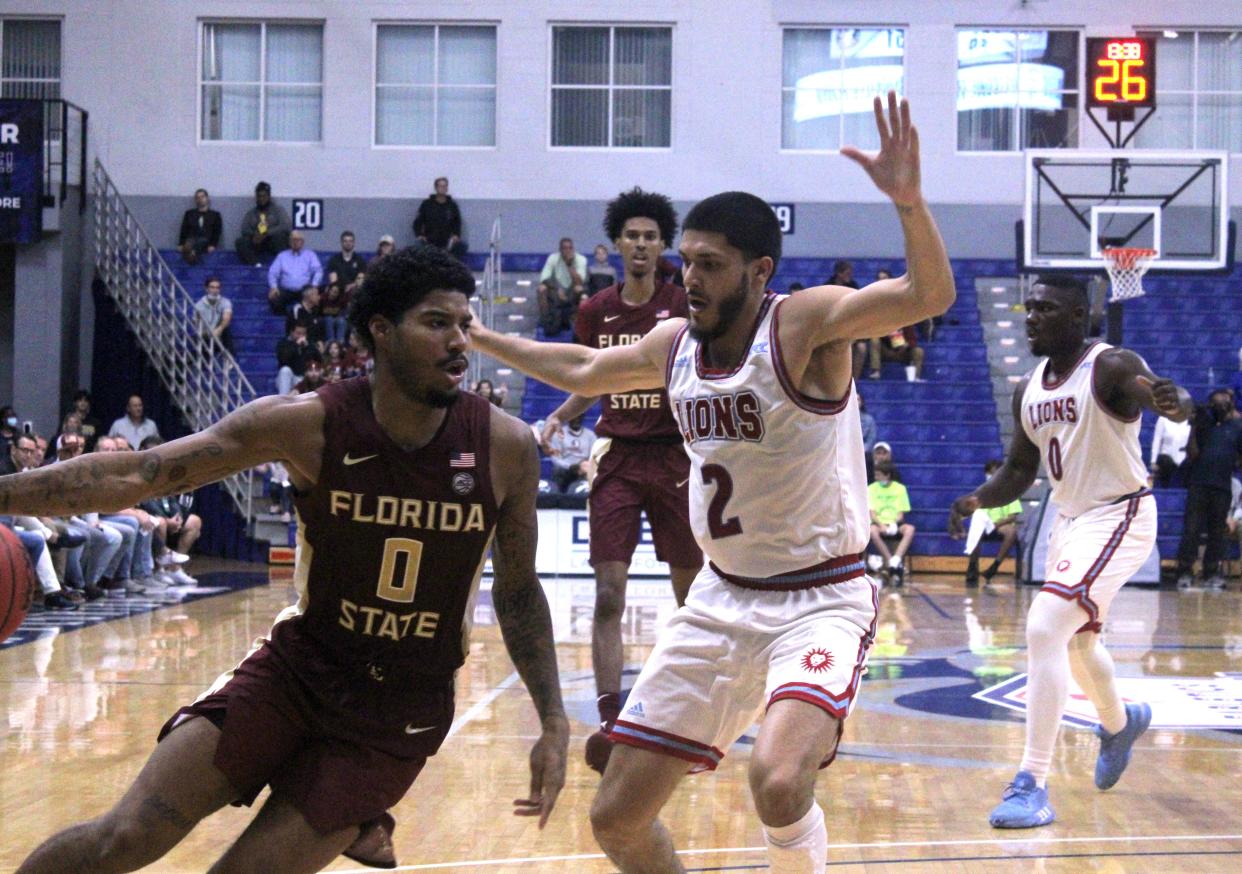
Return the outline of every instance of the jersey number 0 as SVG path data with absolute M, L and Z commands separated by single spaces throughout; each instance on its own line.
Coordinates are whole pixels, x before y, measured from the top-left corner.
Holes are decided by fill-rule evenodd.
M 376 594 L 378 598 L 397 603 L 412 603 L 416 592 L 423 545 L 421 541 L 405 538 L 388 538 L 385 542 L 383 557 Z M 397 580 L 398 561 L 403 555 L 405 559 L 404 569 Z

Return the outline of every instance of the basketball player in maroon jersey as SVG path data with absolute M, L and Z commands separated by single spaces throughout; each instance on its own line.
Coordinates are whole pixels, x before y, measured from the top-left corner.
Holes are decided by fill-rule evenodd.
M 689 523 L 688 488 L 690 465 L 664 388 L 608 394 L 601 398 L 572 395 L 548 417 L 543 434 L 544 449 L 561 426 L 603 401 L 596 432 L 604 440 L 591 455 L 598 460 L 589 499 L 590 559 L 597 582 L 592 634 L 592 655 L 601 728 L 586 741 L 586 764 L 602 774 L 613 746 L 607 736 L 620 712 L 623 653 L 621 626 L 630 561 L 640 538 L 641 513 L 646 511 L 658 560 L 668 562 L 677 606 L 681 606 L 703 560 Z M 607 206 L 603 227 L 623 258 L 623 281 L 602 290 L 581 304 L 575 323 L 575 340 L 594 349 L 634 344 L 663 320 L 688 316 L 685 290 L 658 278 L 657 261 L 677 233 L 677 216 L 669 197 L 635 187 L 612 200 Z
M 298 547 L 295 577 L 299 597 L 243 661 L 165 723 L 155 750 L 123 798 L 103 816 L 58 833 L 34 851 L 19 872 L 132 871 L 158 860 L 203 818 L 227 804 L 249 804 L 266 784 L 273 789 L 263 808 L 211 871 L 316 872 L 344 851 L 370 862 L 375 846 L 354 846 L 392 827 L 385 811 L 399 801 L 446 737 L 454 712 L 454 673 L 462 664 L 485 553 L 495 534 L 493 603 L 506 646 L 533 699 L 543 726 L 531 755 L 531 795 L 516 802 L 516 813 L 547 820 L 564 781 L 568 728 L 562 705 L 548 607 L 534 569 L 538 456 L 528 427 L 460 387 L 465 377 L 473 277 L 461 264 L 433 246 L 391 254 L 370 271 L 350 313 L 351 325 L 375 356 L 374 374 L 325 386 L 310 394 L 262 397 L 197 434 L 142 452 L 91 456 L 0 479 L 0 504 L 6 511 L 55 516 L 127 506 L 158 495 L 184 492 L 271 460 L 283 461 L 297 490 Z

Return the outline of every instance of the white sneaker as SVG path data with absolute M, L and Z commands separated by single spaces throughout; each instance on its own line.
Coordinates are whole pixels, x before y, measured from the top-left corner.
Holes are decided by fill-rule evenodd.
M 867 556 L 867 566 L 869 571 L 874 573 L 880 571 L 883 567 L 883 561 L 882 556 L 874 554 Z
M 896 570 L 901 568 L 902 564 L 902 559 L 896 556 L 892 556 L 888 562 L 888 566 L 890 570 Z
M 130 578 L 123 581 L 124 586 L 124 590 L 127 595 L 136 595 L 143 594 L 147 589 L 138 581 Z
M 166 571 L 159 571 L 154 575 L 161 585 L 165 587 L 175 585 L 175 581 L 171 574 Z
M 159 557 L 158 562 L 161 566 L 170 565 L 177 565 L 187 562 L 190 558 L 188 555 L 180 553 L 170 548 Z
M 190 576 L 183 570 L 179 568 L 167 575 L 176 585 L 189 586 L 193 586 L 197 584 L 197 579 Z

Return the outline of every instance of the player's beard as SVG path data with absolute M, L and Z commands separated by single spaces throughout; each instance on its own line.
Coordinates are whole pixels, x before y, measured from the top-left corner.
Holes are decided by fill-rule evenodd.
M 695 327 L 694 322 L 690 322 L 689 332 L 692 338 L 701 343 L 723 336 L 732 326 L 745 306 L 746 300 L 749 293 L 749 285 L 744 274 L 734 291 L 722 299 L 717 306 L 717 317 L 715 325 L 710 328 L 701 328 Z
M 450 407 L 457 399 L 461 389 L 455 387 L 448 390 L 443 390 L 431 387 L 423 383 L 413 371 L 403 363 L 394 363 L 394 373 L 397 383 L 408 398 L 417 403 L 436 409 L 444 409 Z

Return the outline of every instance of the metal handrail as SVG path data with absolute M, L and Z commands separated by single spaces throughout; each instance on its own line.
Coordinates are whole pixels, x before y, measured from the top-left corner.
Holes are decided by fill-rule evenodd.
M 483 278 L 479 281 L 476 307 L 479 318 L 487 328 L 496 329 L 496 300 L 501 288 L 501 222 L 498 216 L 493 223 L 489 237 L 488 257 L 484 265 Z M 470 353 L 470 373 L 481 374 L 482 354 L 476 350 Z
M 95 269 L 188 426 L 198 432 L 256 397 L 256 392 L 233 357 L 213 334 L 198 329 L 194 302 L 127 207 L 99 159 L 93 165 Z M 251 492 L 253 471 L 246 471 L 222 480 L 222 485 L 248 524 L 252 519 Z

